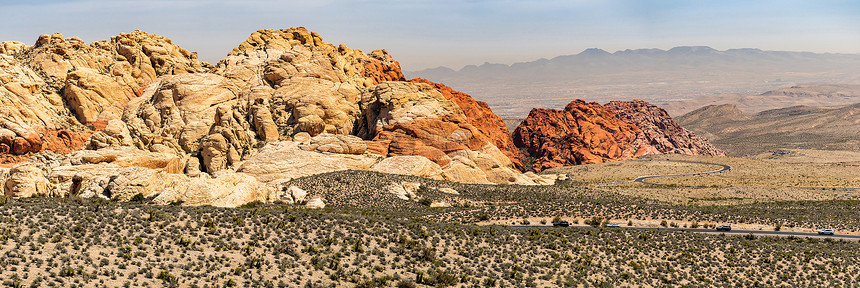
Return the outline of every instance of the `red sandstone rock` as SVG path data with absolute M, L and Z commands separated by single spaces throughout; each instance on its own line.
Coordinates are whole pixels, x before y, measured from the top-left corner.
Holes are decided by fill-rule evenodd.
M 46 129 L 30 133 L 23 137 L 19 136 L 11 137 L 0 137 L 0 163 L 5 164 L 13 164 L 25 161 L 29 158 L 26 155 L 43 151 L 51 151 L 61 154 L 67 154 L 82 149 L 85 141 L 92 132 L 73 132 L 65 130 L 52 130 Z
M 636 156 L 640 152 L 633 143 L 641 131 L 635 126 L 618 119 L 613 112 L 597 103 L 587 103 L 581 100 L 575 100 L 567 105 L 564 110 L 544 109 L 533 109 L 528 116 L 513 132 L 513 142 L 518 147 L 526 148 L 531 157 L 535 158 L 532 169 L 539 171 L 554 167 L 583 164 L 600 163 L 617 160 L 629 159 Z
M 386 50 L 375 50 L 368 54 L 370 58 L 378 61 L 370 61 L 365 63 L 363 74 L 364 77 L 371 78 L 377 84 L 384 81 L 404 81 L 406 80 L 401 71 L 399 63 L 390 56 Z
M 604 106 L 614 112 L 619 119 L 637 126 L 642 131 L 636 146 L 650 154 L 671 154 L 676 153 L 694 155 L 725 155 L 725 152 L 715 147 L 711 143 L 678 125 L 665 110 L 657 106 L 641 100 L 627 101 L 613 101 Z
M 488 142 L 487 138 L 471 124 L 465 122 L 453 115 L 440 118 L 421 119 L 405 123 L 400 123 L 386 126 L 373 140 L 367 141 L 369 152 L 386 156 L 405 156 L 414 155 L 423 156 L 443 166 L 451 162 L 446 153 L 458 150 L 478 150 L 485 146 Z
M 487 137 L 489 141 L 500 149 L 512 162 L 516 168 L 522 170 L 522 163 L 518 149 L 516 148 L 510 135 L 503 121 L 500 117 L 493 113 L 488 104 L 484 102 L 475 100 L 467 94 L 453 90 L 452 88 L 445 85 L 420 78 L 409 79 L 410 82 L 419 83 L 425 83 L 430 85 L 440 92 L 445 98 L 454 102 L 462 109 L 470 124 L 474 126 Z

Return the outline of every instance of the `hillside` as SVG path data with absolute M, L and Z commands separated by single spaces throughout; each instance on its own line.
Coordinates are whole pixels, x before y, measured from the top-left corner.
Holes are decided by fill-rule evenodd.
M 768 91 L 757 95 L 739 94 L 728 94 L 704 96 L 686 100 L 669 102 L 662 105 L 671 115 L 682 115 L 700 107 L 709 105 L 732 104 L 745 113 L 752 114 L 767 110 L 795 106 L 828 107 L 842 106 L 860 102 L 860 85 L 845 85 L 828 84 L 824 85 L 800 85 Z
M 467 66 L 459 70 L 442 67 L 420 71 L 404 72 L 408 77 L 420 77 L 444 83 L 487 103 L 503 118 L 523 118 L 532 107 L 562 109 L 572 97 L 604 103 L 613 100 L 628 100 L 638 99 L 661 105 L 668 103 L 693 99 L 697 97 L 726 94 L 756 95 L 763 92 L 803 84 L 826 83 L 839 83 L 860 85 L 860 55 L 846 54 L 820 54 L 801 52 L 767 51 L 756 49 L 732 49 L 721 51 L 706 47 L 676 47 L 668 50 L 652 49 L 624 50 L 611 53 L 598 49 L 589 49 L 577 54 L 508 65 L 486 63 L 479 66 Z M 671 115 L 679 115 L 709 103 L 688 106 L 687 110 L 666 107 Z M 773 106 L 760 110 L 804 104 Z
M 718 147 L 727 151 L 729 155 L 752 155 L 773 150 L 798 148 L 836 150 L 860 150 L 860 142 L 857 138 L 860 132 L 860 103 L 834 108 L 799 106 L 763 111 L 753 115 L 745 115 L 733 104 L 707 106 L 675 118 L 680 125 L 708 138 Z

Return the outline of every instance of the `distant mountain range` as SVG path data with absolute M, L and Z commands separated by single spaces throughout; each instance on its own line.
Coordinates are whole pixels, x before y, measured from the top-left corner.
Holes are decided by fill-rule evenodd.
M 600 102 L 639 99 L 659 104 L 686 100 L 702 96 L 733 93 L 754 94 L 801 84 L 860 84 L 860 54 L 841 54 L 775 51 L 765 51 L 758 49 L 733 49 L 721 51 L 705 46 L 683 46 L 667 50 L 655 49 L 622 50 L 612 53 L 599 49 L 588 49 L 578 54 L 507 65 L 486 63 L 479 66 L 469 65 L 458 71 L 445 67 L 406 72 L 407 77 L 420 77 L 447 83 L 452 87 L 470 94 L 477 99 L 488 102 L 495 112 L 504 117 L 523 117 L 531 107 L 559 108 L 576 98 Z
M 661 106 L 672 115 L 681 115 L 707 105 L 714 105 L 729 104 L 734 105 L 736 109 L 748 114 L 753 114 L 768 110 L 802 105 L 816 107 L 834 107 L 857 103 L 860 103 L 860 85 L 830 84 L 823 85 L 800 85 L 769 91 L 755 95 L 740 94 L 738 93 L 703 96 L 687 100 L 666 103 Z

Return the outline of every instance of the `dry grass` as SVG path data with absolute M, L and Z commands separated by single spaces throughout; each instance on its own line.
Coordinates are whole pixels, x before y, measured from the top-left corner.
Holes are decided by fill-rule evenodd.
M 673 157 L 650 157 L 632 160 L 603 163 L 561 167 L 549 169 L 542 173 L 564 173 L 568 174 L 571 180 L 588 184 L 592 184 L 631 181 L 640 176 L 697 173 L 716 170 L 715 166 L 699 164 L 664 161 Z
M 732 169 L 728 172 L 704 176 L 698 176 L 663 178 L 651 179 L 650 182 L 661 184 L 672 184 L 682 186 L 704 186 L 727 187 L 750 186 L 777 187 L 860 187 L 860 176 L 857 172 L 860 168 L 860 157 L 845 157 L 851 152 L 839 152 L 829 157 L 825 151 L 797 150 L 795 156 L 767 158 L 760 154 L 754 158 L 672 155 L 666 158 L 672 159 L 710 162 L 731 165 Z
M 860 189 L 842 189 L 833 187 L 860 187 L 860 176 L 857 172 L 860 166 L 860 152 L 848 151 L 792 150 L 790 154 L 765 153 L 746 158 L 710 156 L 672 155 L 653 155 L 634 160 L 556 168 L 549 173 L 567 173 L 572 181 L 589 184 L 617 182 L 622 184 L 595 187 L 601 190 L 677 204 L 712 205 L 731 205 L 778 201 L 811 201 L 860 199 Z M 640 176 L 656 175 L 685 174 L 717 170 L 718 166 L 673 162 L 679 160 L 726 164 L 732 166 L 731 171 L 715 174 L 680 177 L 652 178 L 647 181 L 663 185 L 656 186 L 637 183 L 625 183 Z

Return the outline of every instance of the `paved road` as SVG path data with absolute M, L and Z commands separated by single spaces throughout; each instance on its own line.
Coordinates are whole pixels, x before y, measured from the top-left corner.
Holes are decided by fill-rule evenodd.
M 703 162 L 690 161 L 676 160 L 668 160 L 666 161 L 673 162 L 708 165 L 719 166 L 722 168 L 721 169 L 707 172 L 684 174 L 665 175 L 647 176 L 641 176 L 633 180 L 632 182 L 638 182 L 646 184 L 655 185 L 662 185 L 646 181 L 648 179 L 654 178 L 675 177 L 696 176 L 712 174 L 720 173 L 731 170 L 731 166 L 723 164 Z
M 625 229 L 648 230 L 681 231 L 680 232 L 686 231 L 698 233 L 711 234 L 742 235 L 747 235 L 752 234 L 758 236 L 779 236 L 786 237 L 790 236 L 810 238 L 823 238 L 842 239 L 856 241 L 860 241 L 860 235 L 841 235 L 837 233 L 836 235 L 819 235 L 815 233 L 790 232 L 786 231 L 772 231 L 750 230 L 717 231 L 713 229 L 689 228 L 662 228 L 634 227 L 629 227 L 623 226 L 619 228 L 605 228 L 608 229 Z M 531 226 L 513 225 L 509 227 L 528 228 L 547 228 L 564 229 L 564 227 L 540 226 Z M 570 226 L 573 227 L 591 227 L 589 226 Z
M 696 173 L 683 174 L 661 175 L 645 176 L 641 176 L 631 181 L 625 182 L 616 182 L 596 184 L 595 186 L 601 186 L 621 184 L 632 183 L 639 182 L 640 183 L 652 185 L 663 185 L 646 181 L 648 179 L 654 178 L 675 177 L 696 176 L 712 174 L 720 173 L 731 170 L 732 167 L 728 165 L 716 163 L 702 162 L 693 161 L 675 160 L 666 160 L 664 161 L 683 163 L 700 164 L 707 165 L 720 166 L 721 169 L 712 171 Z

